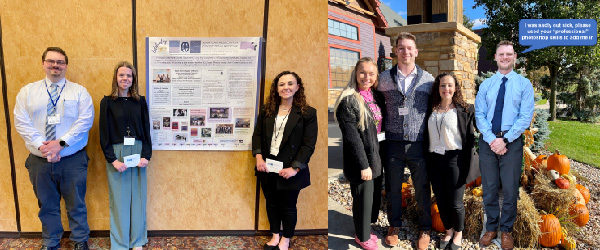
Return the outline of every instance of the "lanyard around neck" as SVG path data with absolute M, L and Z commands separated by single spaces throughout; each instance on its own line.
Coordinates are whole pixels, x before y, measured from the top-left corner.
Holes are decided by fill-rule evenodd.
M 65 79 L 65 83 L 61 89 L 61 90 L 57 97 L 56 101 L 53 100 L 47 85 L 46 79 L 44 79 L 44 80 L 48 95 L 49 95 L 50 99 L 51 102 L 54 107 L 57 105 L 58 101 L 59 100 L 62 93 L 66 85 L 67 81 Z M 58 84 L 57 82 L 57 86 L 58 88 Z
M 288 112 L 282 120 L 281 124 L 280 125 L 278 129 L 277 126 L 277 122 L 274 123 L 275 131 L 276 129 L 275 141 L 277 141 L 277 139 L 285 122 L 289 115 L 291 110 L 291 107 L 288 111 Z M 277 121 L 277 117 L 276 115 L 275 121 Z

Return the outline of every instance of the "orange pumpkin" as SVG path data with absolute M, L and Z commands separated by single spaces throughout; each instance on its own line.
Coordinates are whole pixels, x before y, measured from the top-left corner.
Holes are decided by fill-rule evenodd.
M 580 227 L 584 226 L 588 223 L 589 219 L 589 211 L 586 207 L 585 205 L 579 204 L 572 204 L 569 209 L 569 214 L 570 216 L 574 216 L 574 218 L 572 219 L 574 223 Z
M 585 205 L 585 200 L 583 196 L 579 190 L 577 189 L 573 189 L 573 195 L 575 196 L 575 200 L 574 203 Z
M 480 175 L 477 179 L 466 185 L 467 189 L 469 187 L 477 187 L 481 185 L 481 177 Z
M 402 183 L 402 192 L 401 190 L 402 196 L 402 207 L 407 207 L 407 198 L 411 197 L 411 192 L 410 187 L 411 189 L 412 185 L 408 183 Z
M 445 229 L 439 213 L 439 210 L 436 202 L 431 205 L 431 210 L 432 226 L 435 231 L 441 232 L 445 232 Z
M 542 246 L 547 247 L 553 247 L 557 245 L 560 241 L 562 237 L 562 233 L 560 223 L 558 219 L 552 214 L 541 215 L 541 222 L 539 222 L 539 226 L 542 233 L 539 238 L 539 242 Z
M 563 178 L 559 178 L 555 180 L 556 185 L 561 189 L 568 189 L 570 185 L 569 181 Z
M 556 153 L 548 157 L 547 164 L 547 169 L 550 170 L 555 170 L 561 174 L 559 175 L 568 174 L 569 174 L 570 168 L 570 164 L 569 160 L 565 155 L 561 155 L 557 149 Z
M 589 190 L 585 187 L 579 184 L 576 184 L 575 186 L 577 190 L 579 190 L 581 194 L 585 200 L 585 204 L 587 204 L 589 202 L 590 196 Z
M 539 155 L 533 160 L 533 164 L 532 165 L 534 169 L 539 170 L 539 169 L 542 165 L 546 165 L 547 164 L 548 156 L 544 155 Z

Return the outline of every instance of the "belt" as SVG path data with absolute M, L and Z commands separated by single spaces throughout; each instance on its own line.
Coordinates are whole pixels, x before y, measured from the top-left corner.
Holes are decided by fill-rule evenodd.
M 497 138 L 502 138 L 508 131 L 507 129 L 506 131 L 502 131 L 498 133 L 495 134 Z

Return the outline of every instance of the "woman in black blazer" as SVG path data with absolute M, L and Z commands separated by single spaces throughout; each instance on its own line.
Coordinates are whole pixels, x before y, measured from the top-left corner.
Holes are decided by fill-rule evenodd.
M 260 110 L 252 139 L 253 154 L 256 158 L 256 169 L 255 173 L 261 185 L 266 201 L 267 214 L 270 226 L 270 230 L 273 235 L 272 239 L 264 245 L 264 249 L 278 249 L 287 250 L 290 244 L 290 240 L 293 236 L 297 219 L 296 203 L 300 190 L 310 185 L 310 175 L 308 163 L 314 151 L 318 132 L 316 110 L 307 104 L 302 80 L 295 72 L 285 71 L 276 76 L 270 89 L 270 93 L 267 102 Z M 275 172 L 270 172 L 267 164 L 268 158 L 284 168 Z M 280 227 L 283 223 L 283 236 L 280 240 Z
M 353 199 L 352 211 L 356 235 L 355 240 L 363 249 L 372 250 L 377 249 L 377 237 L 371 233 L 371 224 L 377 221 L 381 197 L 381 159 L 379 153 L 378 133 L 382 132 L 382 113 L 384 101 L 380 93 L 372 90 L 377 87 L 378 79 L 377 63 L 370 58 L 366 57 L 360 59 L 356 64 L 347 87 L 342 91 L 335 104 L 335 116 L 343 136 L 343 169 L 344 175 L 350 182 L 351 192 Z
M 426 137 L 428 157 L 427 164 L 430 179 L 437 202 L 443 224 L 447 234 L 440 241 L 440 249 L 445 249 L 452 239 L 450 247 L 454 250 L 461 248 L 462 232 L 464 228 L 465 214 L 463 201 L 466 179 L 469 172 L 472 150 L 474 146 L 474 106 L 465 102 L 462 95 L 461 88 L 455 76 L 449 73 L 442 73 L 435 78 L 429 104 Z

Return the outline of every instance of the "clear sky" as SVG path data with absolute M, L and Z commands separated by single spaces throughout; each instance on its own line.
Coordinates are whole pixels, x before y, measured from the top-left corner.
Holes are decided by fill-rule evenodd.
M 468 16 L 471 20 L 475 20 L 475 24 L 473 29 L 477 29 L 482 28 L 487 26 L 481 23 L 485 18 L 485 14 L 482 6 L 477 8 L 478 9 L 473 9 L 475 4 L 473 0 L 463 0 L 463 13 Z M 393 10 L 400 14 L 405 20 L 407 16 L 407 0 L 379 0 L 388 6 Z

